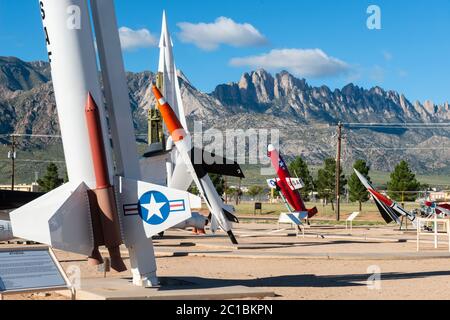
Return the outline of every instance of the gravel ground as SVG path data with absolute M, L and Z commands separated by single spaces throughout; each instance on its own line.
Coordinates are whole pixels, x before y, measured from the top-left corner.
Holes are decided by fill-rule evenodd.
M 166 239 L 155 241 L 159 276 L 179 278 L 194 282 L 197 280 L 210 286 L 222 286 L 239 285 L 268 288 L 277 294 L 276 299 L 396 299 L 404 300 L 417 299 L 449 299 L 448 290 L 450 286 L 450 258 L 421 258 L 421 253 L 417 253 L 417 258 L 373 259 L 369 256 L 384 253 L 416 255 L 416 245 L 413 241 L 407 242 L 395 242 L 396 238 L 414 240 L 414 233 L 404 233 L 396 231 L 391 227 L 358 228 L 353 231 L 353 236 L 379 237 L 392 242 L 354 239 L 343 228 L 313 228 L 306 231 L 311 237 L 266 236 L 268 231 L 276 229 L 275 225 L 243 224 L 236 229 L 237 234 L 245 235 L 262 233 L 260 236 L 238 238 L 241 244 L 251 245 L 266 244 L 274 248 L 233 250 L 225 236 L 211 237 L 194 237 L 185 231 L 170 231 Z M 80 266 L 82 279 L 103 276 L 95 268 L 89 267 L 83 257 L 62 252 L 56 253 L 64 268 L 74 265 Z M 6 299 L 42 300 L 47 299 L 66 299 L 56 293 L 48 294 L 34 294 L 7 296 Z M 424 244 L 424 251 L 428 254 L 445 254 L 449 249 L 442 245 L 436 250 L 429 244 Z M 313 258 L 293 256 L 300 254 L 322 254 L 325 253 L 334 254 L 337 258 L 330 259 L 325 257 Z M 199 256 L 170 256 L 175 252 L 200 252 Z M 354 258 L 352 254 L 368 254 L 367 258 Z M 323 234 L 326 238 L 311 236 L 317 233 Z M 282 259 L 273 258 L 274 254 L 282 255 Z M 330 238 L 331 235 L 344 237 L 342 239 Z M 111 272 L 108 276 L 119 277 L 119 275 Z M 240 254 L 239 258 L 232 257 L 234 253 Z M 339 255 L 348 255 L 340 259 Z M 222 254 L 227 257 L 216 256 Z

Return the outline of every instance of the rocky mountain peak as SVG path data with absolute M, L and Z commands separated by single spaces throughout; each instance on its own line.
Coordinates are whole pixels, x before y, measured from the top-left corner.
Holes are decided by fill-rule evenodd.
M 0 86 L 4 89 L 12 92 L 20 90 L 25 91 L 50 81 L 50 66 L 41 62 L 28 63 L 14 57 L 0 57 Z
M 436 105 L 430 101 L 424 103 L 416 102 L 412 104 L 404 95 L 394 91 L 376 87 L 367 90 L 351 83 L 340 89 L 331 90 L 326 86 L 314 87 L 309 85 L 305 79 L 298 79 L 288 72 L 283 71 L 273 75 L 262 69 L 245 73 L 238 82 L 218 85 L 212 93 L 208 94 L 198 91 L 184 74 L 179 71 L 182 98 L 189 121 L 202 120 L 205 128 L 228 129 L 269 128 L 279 129 L 284 152 L 287 156 L 300 154 L 299 147 L 303 156 L 311 163 L 320 164 L 324 158 L 333 154 L 329 152 L 334 146 L 329 137 L 334 131 L 333 127 L 338 121 L 355 123 L 362 122 L 419 122 L 436 123 L 450 120 L 450 104 Z M 59 130 L 58 121 L 51 80 L 49 64 L 41 61 L 28 63 L 14 57 L 0 57 L 0 133 L 20 132 L 46 134 L 57 134 Z M 346 156 L 349 163 L 356 158 L 369 159 L 372 167 L 386 169 L 388 160 L 391 168 L 397 160 L 403 158 L 404 154 L 373 151 L 368 155 L 356 148 L 372 146 L 376 150 L 379 145 L 395 146 L 395 144 L 426 145 L 427 141 L 450 141 L 450 134 L 443 129 L 437 131 L 427 130 L 411 132 L 397 131 L 393 133 L 370 130 L 348 131 Z M 156 76 L 153 72 L 127 73 L 130 103 L 137 133 L 147 133 L 147 110 L 156 103 L 149 87 Z M 437 156 L 429 152 L 408 157 L 415 167 L 427 168 L 427 159 L 445 159 L 441 151 Z M 322 129 L 313 130 L 303 127 L 304 123 L 331 129 L 327 131 Z M 439 163 L 440 168 L 446 167 L 446 163 Z

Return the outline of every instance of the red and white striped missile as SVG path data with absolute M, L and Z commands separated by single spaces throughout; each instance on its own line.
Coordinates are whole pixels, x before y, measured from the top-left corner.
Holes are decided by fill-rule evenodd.
M 85 110 L 87 127 L 88 131 L 96 182 L 96 188 L 88 193 L 90 204 L 94 238 L 94 248 L 93 253 L 90 258 L 92 264 L 101 264 L 101 257 L 97 248 L 101 245 L 105 245 L 108 249 L 111 260 L 111 267 L 118 272 L 122 272 L 127 269 L 121 257 L 119 248 L 122 243 L 118 214 L 116 209 L 114 191 L 109 179 L 107 163 L 100 118 L 99 110 L 92 96 L 89 92 Z
M 361 182 L 372 196 L 374 200 L 379 202 L 383 205 L 393 210 L 396 214 L 401 216 L 405 216 L 414 223 L 416 216 L 411 212 L 405 210 L 395 202 L 385 196 L 376 190 L 362 174 L 358 170 L 354 169 L 354 171 L 358 177 Z M 398 224 L 400 221 L 394 217 L 394 218 Z
M 308 212 L 308 217 L 310 218 L 317 214 L 317 208 L 307 209 L 304 203 L 298 190 L 290 186 L 291 176 L 287 166 L 285 162 L 279 153 L 273 145 L 268 145 L 268 157 L 271 159 L 272 165 L 275 169 L 279 178 L 277 184 L 278 187 L 289 204 L 296 212 Z
M 237 241 L 232 231 L 232 221 L 236 221 L 235 217 L 224 209 L 223 201 L 217 193 L 213 184 L 206 171 L 203 171 L 198 165 L 195 169 L 190 156 L 191 148 L 191 144 L 190 135 L 187 134 L 172 108 L 164 98 L 159 89 L 153 85 L 152 90 L 157 101 L 158 107 L 171 137 L 186 166 L 191 174 L 196 185 L 207 205 L 211 213 L 216 219 L 219 225 L 228 235 L 233 243 L 237 245 Z

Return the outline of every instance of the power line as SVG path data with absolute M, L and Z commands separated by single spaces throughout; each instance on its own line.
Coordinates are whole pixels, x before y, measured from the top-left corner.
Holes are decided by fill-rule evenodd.
M 38 134 L 0 134 L 0 137 L 24 137 L 41 138 L 61 138 L 61 135 L 56 135 Z
M 366 128 L 379 128 L 402 129 L 435 129 L 450 128 L 450 123 L 347 123 L 343 125 L 348 129 L 357 128 L 361 129 Z
M 64 164 L 65 162 L 66 161 L 56 160 L 41 160 L 23 159 L 15 159 L 15 162 L 24 162 L 41 163 L 59 163 Z M 4 160 L 0 159 L 0 162 L 8 162 L 11 160 Z
M 450 146 L 445 146 L 441 147 L 369 147 L 365 148 L 355 147 L 349 148 L 351 149 L 363 151 L 366 150 L 389 150 L 393 151 L 398 150 L 445 150 L 450 149 Z
M 449 123 L 443 122 L 429 123 L 431 122 L 396 122 L 398 123 L 392 122 L 381 123 L 373 122 L 364 123 L 362 122 L 358 122 L 356 123 L 344 123 L 342 124 L 346 126 L 361 125 L 375 125 L 394 126 L 400 126 L 405 125 L 409 126 L 420 125 L 418 126 L 427 125 L 437 125 L 450 126 L 450 121 Z

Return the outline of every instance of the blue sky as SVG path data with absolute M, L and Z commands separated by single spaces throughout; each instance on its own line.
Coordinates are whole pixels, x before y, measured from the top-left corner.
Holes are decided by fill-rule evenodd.
M 204 0 L 115 0 L 119 26 L 128 28 L 133 36 L 133 31 L 142 30 L 134 36 L 143 36 L 147 40 L 141 45 L 124 51 L 126 68 L 130 71 L 155 70 L 157 66 L 158 54 L 157 44 L 160 32 L 162 10 L 167 9 L 169 25 L 175 47 L 174 51 L 177 64 L 196 87 L 209 93 L 218 84 L 239 80 L 243 72 L 252 70 L 259 66 L 274 72 L 285 69 L 307 79 L 313 85 L 325 84 L 333 88 L 340 88 L 350 82 L 368 88 L 376 85 L 403 93 L 411 100 L 431 100 L 438 104 L 450 100 L 450 43 L 449 39 L 450 23 L 450 0 L 421 1 L 395 0 L 385 1 L 348 0 L 344 1 L 322 0 L 284 0 L 270 1 L 266 0 L 226 1 Z M 16 56 L 25 60 L 46 60 L 46 52 L 37 0 L 0 0 L 0 56 Z M 381 30 L 369 30 L 365 24 L 369 15 L 366 11 L 370 4 L 378 5 L 381 10 Z M 226 22 L 234 28 L 234 33 L 227 37 L 219 34 Z M 218 17 L 226 17 L 219 22 Z

